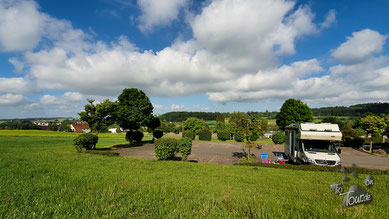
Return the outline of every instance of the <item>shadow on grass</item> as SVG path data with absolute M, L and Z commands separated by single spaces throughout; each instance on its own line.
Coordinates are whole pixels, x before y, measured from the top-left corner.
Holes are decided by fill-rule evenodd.
M 150 141 L 135 142 L 131 144 L 120 144 L 114 145 L 107 147 L 101 148 L 97 148 L 94 150 L 106 151 L 115 150 L 125 148 L 140 147 L 146 144 L 153 144 L 154 142 L 150 140 Z

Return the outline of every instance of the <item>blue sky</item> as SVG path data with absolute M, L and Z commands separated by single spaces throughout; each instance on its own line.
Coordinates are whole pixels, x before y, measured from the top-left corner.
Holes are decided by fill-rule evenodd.
M 300 99 L 312 107 L 343 105 L 370 102 L 389 102 L 389 76 L 388 39 L 389 1 L 364 1 L 328 1 L 250 0 L 195 0 L 86 0 L 82 1 L 20 0 L 0 0 L 0 118 L 13 118 L 55 116 L 76 116 L 90 98 L 100 101 L 108 98 L 114 100 L 125 87 L 134 87 L 144 90 L 150 98 L 157 114 L 175 110 L 200 111 L 268 111 L 278 110 L 287 98 Z

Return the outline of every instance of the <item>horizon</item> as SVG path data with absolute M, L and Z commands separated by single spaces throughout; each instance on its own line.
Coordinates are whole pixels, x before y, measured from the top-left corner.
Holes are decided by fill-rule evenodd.
M 366 103 L 389 102 L 389 46 L 387 42 L 389 35 L 389 28 L 382 20 L 389 20 L 389 2 L 382 0 L 367 1 L 269 0 L 258 1 L 250 0 L 237 2 L 230 0 L 170 0 L 163 1 L 153 0 L 113 1 L 99 0 L 93 1 L 8 0 L 0 2 L 0 114 L 3 119 L 55 117 L 66 117 L 75 118 L 87 103 L 87 99 L 94 99 L 98 102 L 108 99 L 115 100 L 124 88 L 134 87 L 143 90 L 151 100 L 156 115 L 176 111 L 209 112 L 232 112 L 236 111 L 277 112 L 285 100 L 292 98 L 299 99 L 313 108 L 344 106 Z
M 48 117 L 34 117 L 14 118 L 0 118 L 0 121 L 11 120 L 23 120 L 42 119 L 79 119 L 79 117 L 75 117 L 57 116 L 52 116 Z M 220 111 L 176 111 L 172 110 L 174 111 L 169 111 L 162 114 L 155 114 L 153 115 L 160 116 L 161 116 L 168 113 L 177 112 L 177 113 L 182 112 L 193 112 L 212 113 L 224 113 L 243 112 L 241 111 L 219 112 Z M 330 106 L 329 108 L 335 107 L 333 108 L 340 107 L 350 107 L 359 105 L 372 104 L 389 104 L 389 102 L 373 102 L 369 103 L 361 103 L 348 106 Z M 263 111 L 247 111 L 243 113 L 247 113 L 251 112 L 258 113 L 271 113 L 280 112 L 278 111 L 267 111 L 269 112 Z M 323 106 L 325 107 L 314 108 L 310 108 L 313 110 L 318 109 L 327 108 L 329 107 Z

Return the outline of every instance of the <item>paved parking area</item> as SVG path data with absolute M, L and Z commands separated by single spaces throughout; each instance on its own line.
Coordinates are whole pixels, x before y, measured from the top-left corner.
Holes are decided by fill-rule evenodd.
M 234 164 L 239 162 L 240 159 L 232 156 L 234 152 L 242 152 L 244 145 L 243 143 L 212 142 L 206 142 L 194 141 L 192 147 L 192 154 L 187 158 L 194 162 L 224 164 Z M 341 160 L 345 166 L 350 166 L 354 163 L 360 167 L 376 169 L 389 169 L 389 157 L 381 157 L 372 155 L 346 147 L 342 147 Z M 121 156 L 125 156 L 150 159 L 156 159 L 154 151 L 154 144 L 144 144 L 143 146 L 139 146 L 117 149 L 116 152 L 120 153 Z M 274 151 L 280 152 L 284 151 L 283 145 L 264 145 L 260 151 L 256 148 L 250 151 L 260 158 L 260 153 L 264 152 L 268 153 L 269 159 L 273 161 L 275 160 Z

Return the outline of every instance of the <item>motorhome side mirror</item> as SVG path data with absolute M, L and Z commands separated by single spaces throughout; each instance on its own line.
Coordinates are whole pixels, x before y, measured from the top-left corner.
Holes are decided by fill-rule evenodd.
M 337 152 L 339 155 L 341 153 L 341 149 L 338 149 Z

